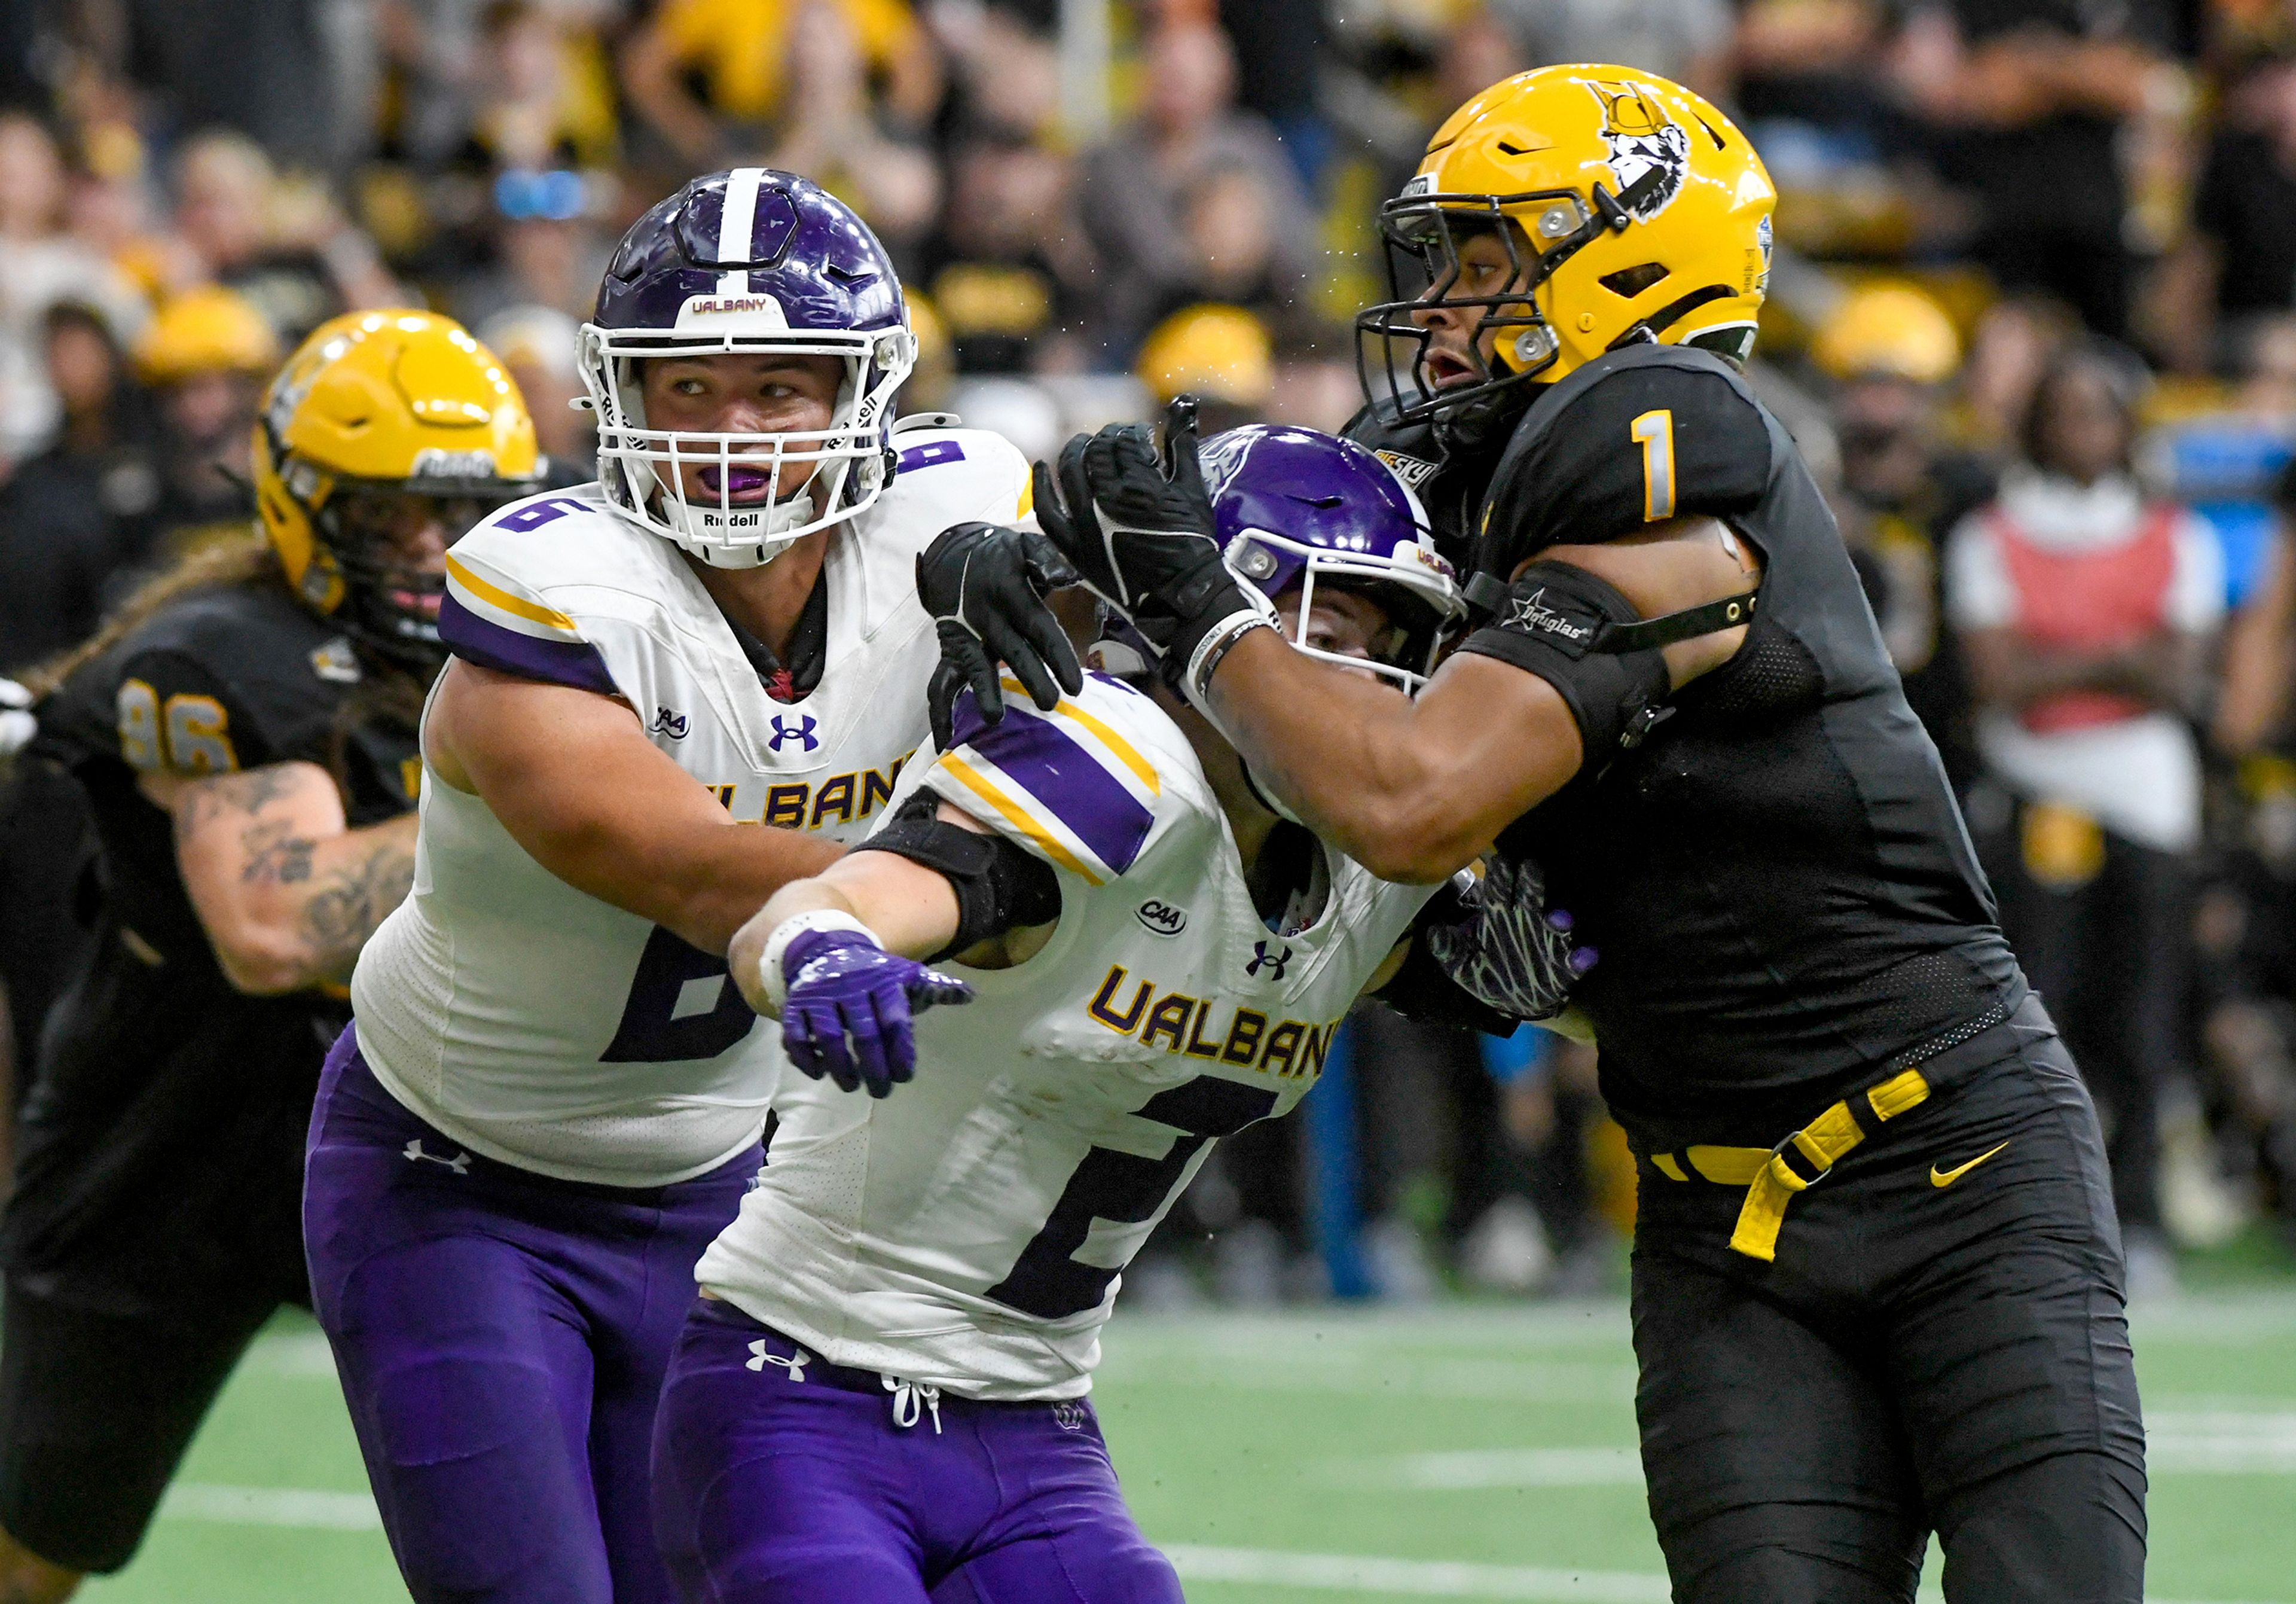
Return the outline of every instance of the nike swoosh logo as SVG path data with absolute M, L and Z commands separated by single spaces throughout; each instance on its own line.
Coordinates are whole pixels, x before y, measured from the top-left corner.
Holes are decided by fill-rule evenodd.
M 1933 1164 L 1929 1176 L 1933 1188 L 1941 1189 L 1950 1186 L 1968 1172 L 1998 1153 L 2009 1144 L 2005 1141 L 1995 1147 L 1950 1170 L 1940 1170 Z

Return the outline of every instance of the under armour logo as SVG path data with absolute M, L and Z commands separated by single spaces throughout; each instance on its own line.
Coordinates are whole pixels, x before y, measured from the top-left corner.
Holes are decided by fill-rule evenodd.
M 1081 1430 L 1086 1423 L 1087 1414 L 1083 1403 L 1073 1401 L 1057 1401 L 1052 1404 L 1052 1412 L 1054 1422 L 1060 1429 L 1072 1432 Z
M 791 1382 L 802 1383 L 805 1379 L 804 1368 L 814 1361 L 813 1356 L 801 1347 L 797 1347 L 790 1357 L 784 1358 L 767 1352 L 766 1340 L 761 1338 L 753 1341 L 748 1345 L 751 1356 L 745 1367 L 754 1372 L 761 1372 L 767 1363 L 784 1370 Z
M 1292 950 L 1285 943 L 1279 953 L 1271 954 L 1268 950 L 1270 943 L 1263 941 L 1254 943 L 1255 956 L 1246 966 L 1248 975 L 1258 976 L 1265 967 L 1269 978 L 1279 982 L 1283 979 L 1288 964 L 1292 955 Z
M 420 1138 L 409 1140 L 402 1151 L 402 1156 L 410 1161 L 421 1161 L 437 1164 L 452 1170 L 458 1176 L 466 1174 L 472 1162 L 468 1152 L 458 1152 L 455 1156 L 450 1159 L 424 1152 Z
M 689 731 L 690 721 L 688 717 L 665 707 L 659 707 L 654 720 L 651 727 L 652 733 L 668 735 L 671 739 L 684 739 Z
M 775 714 L 772 720 L 772 737 L 768 744 L 771 750 L 780 752 L 785 740 L 795 739 L 802 741 L 804 752 L 812 752 L 819 744 L 814 733 L 817 726 L 817 720 L 811 715 L 799 715 L 793 724 L 783 715 Z

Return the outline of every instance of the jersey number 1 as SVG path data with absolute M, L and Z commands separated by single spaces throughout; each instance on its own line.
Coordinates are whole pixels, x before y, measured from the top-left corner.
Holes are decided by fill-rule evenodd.
M 1676 498 L 1675 442 L 1672 415 L 1669 409 L 1655 409 L 1638 415 L 1630 424 L 1630 437 L 1641 447 L 1644 480 L 1644 521 L 1656 522 L 1673 517 Z

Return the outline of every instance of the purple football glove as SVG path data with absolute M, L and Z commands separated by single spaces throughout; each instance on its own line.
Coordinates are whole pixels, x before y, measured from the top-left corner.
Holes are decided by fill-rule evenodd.
M 885 1098 L 895 1083 L 913 1079 L 915 1067 L 913 1016 L 936 1005 L 969 1003 L 975 995 L 967 984 L 914 960 L 887 951 L 867 934 L 845 929 L 804 930 L 789 941 L 780 958 L 787 988 L 781 1015 L 783 1045 L 793 1065 L 811 1078 L 827 1077 L 848 1093 L 865 1085 L 872 1097 Z

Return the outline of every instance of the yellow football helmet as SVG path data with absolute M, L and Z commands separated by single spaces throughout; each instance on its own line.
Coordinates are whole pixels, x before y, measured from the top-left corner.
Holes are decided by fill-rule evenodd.
M 1205 303 L 1184 308 L 1160 322 L 1143 343 L 1136 363 L 1136 374 L 1162 405 L 1185 393 L 1243 408 L 1265 407 L 1274 389 L 1273 342 L 1260 318 L 1240 307 Z
M 1951 322 L 1940 308 L 1923 292 L 1907 284 L 1875 282 L 1850 290 L 1821 324 L 1811 353 L 1818 367 L 1838 382 L 1880 376 L 1927 385 L 1944 382 L 1960 366 L 1960 340 Z
M 1391 393 L 1399 421 L 1456 425 L 1505 410 L 1501 394 L 1530 381 L 1554 381 L 1612 349 L 1642 341 L 1698 345 L 1740 361 L 1751 351 L 1770 270 L 1775 190 L 1753 147 L 1720 111 L 1686 88 L 1647 72 L 1619 65 L 1552 65 L 1504 80 L 1460 107 L 1432 136 L 1416 174 L 1380 214 L 1395 298 L 1358 317 L 1366 392 L 1382 402 Z M 1430 380 L 1424 313 L 1436 305 L 1463 309 L 1476 333 L 1496 332 L 1496 352 L 1474 345 L 1475 375 L 1445 386 Z M 1503 294 L 1458 295 L 1461 243 L 1480 232 L 1502 241 L 1514 271 Z M 1370 367 L 1376 351 L 1386 366 L 1382 387 Z
M 425 310 L 398 309 L 347 313 L 315 329 L 274 379 L 253 433 L 252 477 L 259 522 L 298 596 L 316 613 L 339 618 L 356 641 L 404 662 L 436 664 L 436 617 L 444 581 L 401 558 L 388 527 L 412 497 L 436 504 L 415 515 L 442 522 L 450 542 L 503 502 L 540 488 L 540 464 L 533 422 L 514 382 L 493 354 L 453 320 Z
M 150 386 L 168 386 L 205 372 L 266 375 L 279 361 L 279 342 L 269 324 L 246 298 L 229 289 L 210 285 L 185 292 L 168 300 L 153 317 L 135 346 L 135 359 L 138 378 Z

